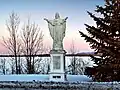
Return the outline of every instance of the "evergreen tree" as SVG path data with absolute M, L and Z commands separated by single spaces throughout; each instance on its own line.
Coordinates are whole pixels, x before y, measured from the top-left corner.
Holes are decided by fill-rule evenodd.
M 89 73 L 94 75 L 91 75 L 95 81 L 120 81 L 120 0 L 106 0 L 104 6 L 95 6 L 97 7 L 95 11 L 97 14 L 101 14 L 99 16 L 92 14 L 94 13 L 88 12 L 88 13 L 91 18 L 96 22 L 96 26 L 91 26 L 87 24 L 85 24 L 86 28 L 87 32 L 88 30 L 89 35 L 84 34 L 83 32 L 79 31 L 80 35 L 85 38 L 86 42 L 89 42 L 90 47 L 95 50 L 96 54 L 99 54 L 100 56 L 100 58 L 92 57 L 95 61 L 98 66 L 93 68 L 94 72 L 95 73 Z

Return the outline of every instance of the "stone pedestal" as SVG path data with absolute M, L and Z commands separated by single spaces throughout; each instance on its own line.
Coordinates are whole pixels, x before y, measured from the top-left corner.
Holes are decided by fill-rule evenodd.
M 66 80 L 65 67 L 65 52 L 66 54 L 65 50 L 60 50 L 62 51 L 58 50 L 60 51 L 56 50 L 51 50 L 50 53 L 51 60 L 50 65 L 49 79 L 51 81 L 65 81 Z

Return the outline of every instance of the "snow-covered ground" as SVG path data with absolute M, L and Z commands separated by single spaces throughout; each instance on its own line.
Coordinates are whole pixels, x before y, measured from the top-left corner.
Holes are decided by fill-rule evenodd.
M 49 81 L 49 75 L 37 74 L 22 74 L 20 75 L 0 75 L 0 81 L 34 81 L 32 80 L 39 81 Z M 90 80 L 92 79 L 84 75 L 67 75 L 67 80 L 70 82 L 74 82 L 81 81 L 79 82 L 86 81 L 84 82 L 88 81 L 92 81 Z

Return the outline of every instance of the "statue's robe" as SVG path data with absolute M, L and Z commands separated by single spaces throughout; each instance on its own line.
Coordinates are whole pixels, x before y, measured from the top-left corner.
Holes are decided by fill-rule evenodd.
M 48 23 L 48 27 L 49 27 L 50 34 L 53 40 L 53 49 L 56 50 L 63 50 L 63 42 L 62 44 L 63 40 L 64 36 L 65 37 L 66 23 L 65 19 L 56 19 L 52 20 L 49 20 L 50 23 Z

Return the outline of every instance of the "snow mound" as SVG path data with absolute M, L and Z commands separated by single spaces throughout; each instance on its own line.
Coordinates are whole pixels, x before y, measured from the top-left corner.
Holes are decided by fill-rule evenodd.
M 84 81 L 82 82 L 86 81 L 84 82 L 91 81 L 93 80 L 85 75 L 67 75 L 68 82 L 69 81 L 76 82 L 76 81 L 80 82 L 78 81 Z
M 37 74 L 22 74 L 18 75 L 0 75 L 0 81 L 49 81 L 49 75 Z M 84 82 L 85 80 L 85 82 L 90 81 L 91 81 L 93 80 L 85 75 L 67 75 L 67 81 L 72 82 L 78 82 L 76 81 L 80 82 L 78 81 L 83 82 Z

